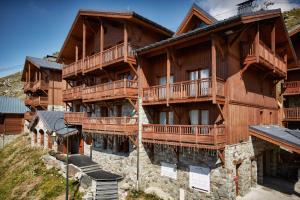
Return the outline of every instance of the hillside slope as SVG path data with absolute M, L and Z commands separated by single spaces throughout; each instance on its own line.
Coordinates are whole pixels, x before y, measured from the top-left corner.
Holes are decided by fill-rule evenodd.
M 289 30 L 293 28 L 295 26 L 300 24 L 300 8 L 296 8 L 294 9 L 293 9 L 289 11 L 283 13 L 283 15 L 285 22 L 286 26 L 288 29 Z
M 17 73 L 9 75 L 5 77 L 0 78 L 0 96 L 7 96 L 16 97 L 21 99 L 25 99 L 25 96 L 23 92 L 23 83 L 21 82 L 21 78 L 22 72 L 17 72 Z
M 40 149 L 34 148 L 36 149 L 30 148 L 28 138 L 25 136 L 21 136 L 17 139 L 8 145 L 3 149 L 0 150 L 0 200 L 27 199 L 29 200 L 40 199 L 48 200 L 53 199 L 64 199 L 65 185 L 65 180 L 55 169 L 47 170 L 41 159 L 41 156 L 46 153 Z M 70 180 L 70 197 L 74 192 L 76 186 Z M 73 199 L 80 199 L 78 196 Z

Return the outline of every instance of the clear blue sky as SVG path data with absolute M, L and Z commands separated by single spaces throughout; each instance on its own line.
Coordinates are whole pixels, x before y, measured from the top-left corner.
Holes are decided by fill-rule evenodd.
M 66 36 L 79 9 L 109 10 L 116 11 L 124 11 L 129 10 L 134 11 L 174 31 L 178 26 L 184 17 L 193 2 L 197 1 L 206 11 L 213 13 L 219 13 L 214 8 L 220 5 L 222 10 L 226 8 L 222 7 L 223 1 L 219 0 L 126 0 L 33 0 L 1 0 L 0 5 L 0 77 L 22 69 L 23 67 L 25 56 L 29 56 L 42 57 L 46 55 L 60 50 Z M 243 0 L 228 0 L 227 5 L 231 11 L 234 5 Z M 282 1 L 296 1 L 294 0 L 279 0 Z

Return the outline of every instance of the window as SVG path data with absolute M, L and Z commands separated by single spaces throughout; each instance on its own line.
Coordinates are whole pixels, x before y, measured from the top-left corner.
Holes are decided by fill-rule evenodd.
M 132 76 L 131 76 L 130 72 L 123 72 L 125 73 L 120 73 L 119 75 L 119 79 L 122 80 L 123 79 L 132 80 Z
M 159 117 L 159 123 L 163 125 L 169 124 L 167 125 L 173 125 L 174 123 L 174 113 L 172 112 L 160 112 Z
M 188 72 L 189 79 L 191 82 L 191 84 L 189 86 L 189 96 L 207 95 L 208 94 L 209 86 L 209 81 L 207 80 L 209 77 L 209 69 L 201 69 L 197 70 Z M 199 81 L 196 80 L 201 80 Z
M 208 127 L 204 126 L 197 128 L 196 125 L 209 125 L 209 110 L 190 110 L 189 113 L 190 124 L 193 125 L 195 125 L 195 127 L 192 127 L 192 133 L 193 131 L 195 134 L 196 130 L 199 134 L 199 132 L 203 134 L 208 134 L 209 130 Z
M 159 99 L 166 99 L 166 88 L 159 88 Z M 166 85 L 167 81 L 167 77 L 165 76 L 163 76 L 159 78 L 159 85 Z M 170 76 L 170 83 L 171 85 L 174 81 L 174 77 L 172 76 Z M 172 95 L 171 91 L 170 94 L 171 95 Z

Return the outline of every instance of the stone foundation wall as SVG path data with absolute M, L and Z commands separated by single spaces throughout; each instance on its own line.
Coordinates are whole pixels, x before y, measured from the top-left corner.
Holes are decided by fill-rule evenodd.
M 18 137 L 20 136 L 20 134 L 16 135 L 4 135 L 4 138 L 2 134 L 1 133 L 0 138 L 0 149 L 4 147 L 8 144 L 12 142 Z

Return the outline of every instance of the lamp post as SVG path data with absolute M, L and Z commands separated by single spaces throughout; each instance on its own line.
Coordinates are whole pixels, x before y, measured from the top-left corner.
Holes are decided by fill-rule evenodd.
M 67 134 L 68 132 L 69 125 L 68 122 L 63 118 L 59 118 L 59 119 L 58 118 L 54 124 L 54 129 L 52 133 L 52 137 L 56 140 L 58 136 L 56 132 L 63 129 L 63 128 L 67 128 Z M 69 161 L 69 139 L 68 135 L 66 136 L 67 142 L 66 140 L 67 144 L 67 148 L 66 146 L 67 151 L 66 164 L 66 193 L 65 197 L 66 195 L 66 200 L 68 200 L 69 186 L 68 187 L 69 180 L 68 182 L 69 169 L 69 165 L 68 167 Z M 58 120 L 63 120 L 65 126 L 59 129 L 56 129 L 55 126 L 58 121 Z

